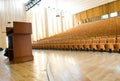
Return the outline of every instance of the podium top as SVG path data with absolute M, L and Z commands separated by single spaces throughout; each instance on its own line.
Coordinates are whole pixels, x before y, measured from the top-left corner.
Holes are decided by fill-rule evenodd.
M 13 28 L 14 34 L 31 34 L 32 32 L 32 24 L 31 23 L 23 22 L 13 22 Z

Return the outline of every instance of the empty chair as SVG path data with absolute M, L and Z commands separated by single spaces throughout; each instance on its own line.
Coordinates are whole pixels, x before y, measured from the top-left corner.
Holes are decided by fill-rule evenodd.
M 91 39 L 87 39 L 86 41 L 85 39 L 84 49 L 86 50 L 90 50 L 90 46 L 92 42 L 92 40 Z
M 106 38 L 100 38 L 99 43 L 97 46 L 98 49 L 96 50 L 101 51 L 105 51 Z
M 115 39 L 116 38 L 107 38 L 105 46 L 105 50 L 110 52 L 114 51 Z
M 65 44 L 64 47 L 65 50 L 68 50 L 69 49 L 69 45 L 67 44 Z
M 74 42 L 75 44 L 74 40 L 68 40 L 68 48 L 69 50 L 73 50 L 74 48 Z
M 78 47 L 78 49 L 83 50 L 84 50 L 85 40 L 80 40 Z
M 90 50 L 94 50 L 92 51 L 98 50 L 97 44 L 98 46 L 99 42 L 99 38 L 94 38 L 93 37 L 92 42 L 90 45 Z
M 116 39 L 116 43 L 114 45 L 114 51 L 116 52 L 120 52 L 120 37 Z
M 75 50 L 79 50 L 79 48 L 80 40 L 75 40 L 74 50 L 75 48 Z

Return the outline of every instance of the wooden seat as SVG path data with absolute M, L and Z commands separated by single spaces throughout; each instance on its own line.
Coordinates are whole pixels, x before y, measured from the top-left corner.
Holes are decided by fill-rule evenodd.
M 97 50 L 100 51 L 105 51 L 106 38 L 100 38 L 99 44 L 97 44 Z
M 39 47 L 41 48 L 48 49 L 48 48 L 52 49 L 56 49 L 71 50 L 95 50 L 102 51 L 100 50 L 107 51 L 119 51 L 120 47 L 119 42 L 119 37 L 117 40 L 117 44 L 115 41 L 117 39 L 113 38 L 109 37 L 111 36 L 115 37 L 117 33 L 117 36 L 120 35 L 119 29 L 120 31 L 120 27 L 119 20 L 120 22 L 120 17 L 114 17 L 116 18 L 111 18 L 103 20 L 101 20 L 93 22 L 82 24 L 75 28 L 70 29 L 65 32 L 61 33 L 58 34 L 50 37 L 48 37 L 38 41 L 36 42 L 41 42 L 42 46 Z M 33 48 L 37 48 L 40 46 L 37 46 L 37 45 L 33 43 Z
M 92 43 L 90 45 L 90 50 L 94 50 L 92 51 L 98 50 L 97 44 L 98 46 L 99 42 L 99 38 L 94 38 L 93 40 L 92 38 Z
M 87 39 L 86 41 L 85 39 L 84 49 L 86 50 L 90 50 L 91 49 L 90 46 L 92 44 L 92 40 L 91 39 Z
M 105 49 L 107 51 L 111 51 L 109 52 L 114 51 L 115 39 L 116 38 L 109 38 L 106 40 Z
M 85 42 L 84 40 L 80 40 L 79 44 L 77 45 L 78 49 L 83 50 L 84 50 L 84 46 Z
M 118 38 L 117 37 L 116 42 L 114 45 L 114 51 L 116 52 L 120 52 L 120 38 Z

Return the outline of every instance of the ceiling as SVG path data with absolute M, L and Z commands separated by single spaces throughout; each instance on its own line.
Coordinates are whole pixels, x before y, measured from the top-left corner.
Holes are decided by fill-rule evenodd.
M 91 8 L 105 4 L 116 0 L 41 0 L 40 5 L 46 7 L 55 8 L 56 10 L 60 10 L 61 11 L 62 10 L 64 12 L 68 12 L 74 14 L 76 14 L 77 13 Z M 24 0 L 27 1 L 29 0 Z
M 116 0 L 41 0 L 40 5 L 47 7 L 53 8 L 64 11 L 64 12 L 68 12 L 74 14 L 88 9 L 98 6 L 111 2 Z

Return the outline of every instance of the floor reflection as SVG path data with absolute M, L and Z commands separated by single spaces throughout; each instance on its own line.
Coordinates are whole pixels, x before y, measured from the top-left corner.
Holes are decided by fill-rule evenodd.
M 33 50 L 33 52 L 34 60 L 29 62 L 22 63 L 16 64 L 11 64 L 7 63 L 8 61 L 9 60 L 2 55 L 4 54 L 0 52 L 0 81 L 49 81 L 47 74 L 48 69 L 49 71 L 49 73 L 53 79 L 51 80 L 54 81 L 120 81 L 120 76 L 119 78 L 120 72 L 120 54 L 118 53 L 99 52 L 95 52 L 75 51 L 67 51 L 49 50 Z
M 34 51 L 38 51 L 39 54 L 45 54 L 47 59 L 47 63 L 49 63 L 49 66 L 55 81 L 120 81 L 120 78 L 118 77 L 120 73 L 119 71 L 120 59 L 120 55 L 117 53 L 100 52 L 87 52 L 81 51 L 83 52 L 77 51 L 66 51 L 50 50 L 36 50 Z

